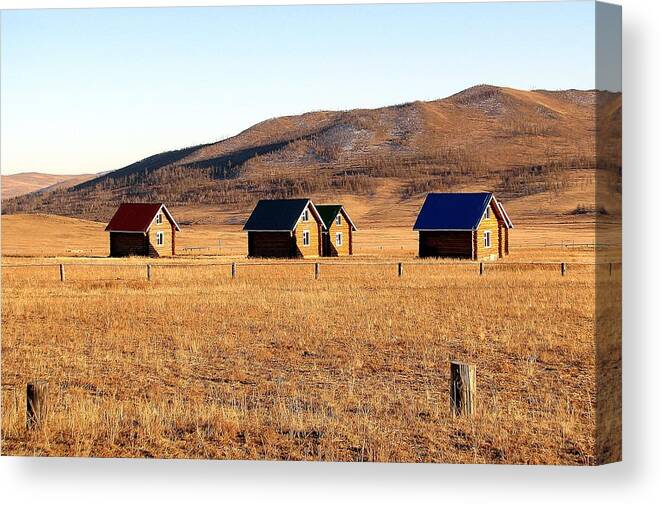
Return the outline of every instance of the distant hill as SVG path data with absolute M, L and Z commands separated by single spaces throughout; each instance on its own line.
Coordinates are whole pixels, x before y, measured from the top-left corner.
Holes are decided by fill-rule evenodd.
M 69 187 L 97 177 L 102 174 L 85 174 L 71 175 L 53 174 L 34 172 L 24 172 L 16 174 L 0 176 L 2 189 L 1 194 L 2 200 L 30 193 L 41 190 L 47 191 Z
M 107 221 L 121 201 L 162 201 L 183 210 L 192 223 L 212 219 L 204 209 L 217 208 L 244 215 L 258 198 L 313 196 L 326 201 L 352 197 L 388 200 L 389 204 L 417 202 L 429 191 L 467 188 L 495 190 L 505 201 L 543 193 L 563 194 L 581 172 L 595 173 L 595 111 L 615 120 L 621 116 L 621 95 L 591 91 L 525 91 L 480 84 L 442 100 L 415 102 L 381 108 L 344 111 L 322 111 L 266 120 L 227 140 L 161 153 L 68 188 L 60 188 L 41 194 L 31 194 L 4 201 L 3 213 L 40 212 Z

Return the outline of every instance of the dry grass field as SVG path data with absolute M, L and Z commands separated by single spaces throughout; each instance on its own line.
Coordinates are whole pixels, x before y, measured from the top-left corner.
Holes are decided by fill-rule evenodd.
M 562 194 L 546 193 L 526 196 L 507 201 L 507 209 L 516 223 L 511 235 L 512 256 L 506 260 L 568 261 L 594 258 L 594 250 L 586 246 L 595 242 L 595 216 L 591 214 L 581 215 L 572 214 L 578 203 L 587 205 L 595 200 L 595 177 L 577 173 L 567 178 L 572 188 Z M 336 199 L 327 195 L 310 195 L 317 202 L 342 202 L 360 231 L 355 234 L 355 252 L 358 257 L 398 257 L 412 259 L 417 255 L 417 234 L 411 228 L 425 195 L 403 201 L 397 197 L 402 186 L 391 180 L 381 180 L 378 193 L 369 199 L 349 194 Z M 108 253 L 108 237 L 104 230 L 106 223 L 46 214 L 13 214 L 2 216 L 2 257 L 106 257 Z M 244 257 L 247 252 L 247 240 L 242 226 L 252 208 L 240 211 L 212 205 L 172 206 L 172 213 L 182 226 L 182 232 L 177 235 L 177 254 L 184 257 L 205 256 Z M 620 209 L 615 200 L 608 208 L 612 216 L 620 215 Z M 457 187 L 458 191 L 475 191 L 483 189 L 478 186 Z M 613 217 L 613 228 L 619 229 L 621 223 Z
M 474 270 L 431 275 L 428 267 L 410 268 L 402 281 L 376 268 L 342 266 L 314 283 L 308 267 L 257 266 L 240 271 L 238 280 L 230 281 L 227 268 L 157 268 L 152 285 L 141 279 L 144 269 L 113 268 L 101 276 L 83 267 L 69 269 L 69 282 L 59 285 L 54 271 L 43 268 L 30 272 L 5 269 L 3 276 L 3 432 L 6 453 L 192 457 L 428 461 L 586 462 L 593 451 L 591 432 L 594 390 L 590 274 L 561 280 L 556 271 L 543 275 L 519 272 L 523 300 L 511 289 L 501 293 L 510 275 L 476 278 Z M 482 406 L 478 420 L 466 423 L 449 418 L 447 396 L 447 362 L 454 357 L 477 363 Z M 23 384 L 36 376 L 56 385 L 56 400 L 46 431 L 31 439 L 24 430 Z M 509 316 L 506 329 L 490 323 L 502 310 Z M 554 321 L 556 312 L 570 312 L 564 321 Z M 571 285 L 568 296 L 557 296 Z
M 229 264 L 189 266 L 173 261 L 155 262 L 152 282 L 145 280 L 145 260 L 103 260 L 104 266 L 67 266 L 67 282 L 60 283 L 56 266 L 7 268 L 10 264 L 45 261 L 22 259 L 5 260 L 2 272 L 2 454 L 386 461 L 584 464 L 595 463 L 595 266 L 575 264 L 563 278 L 555 266 L 490 264 L 481 278 L 472 262 L 461 265 L 406 263 L 404 278 L 397 278 L 394 266 L 357 264 L 348 260 L 323 263 L 320 280 L 314 280 L 310 263 L 240 265 L 237 279 L 231 279 Z M 471 419 L 451 417 L 448 398 L 449 360 L 466 360 L 478 366 L 478 414 Z M 50 383 L 51 409 L 43 431 L 27 432 L 25 426 L 25 383 L 36 378 Z M 620 282 L 618 269 L 607 282 Z
M 588 216 L 526 219 L 523 211 L 512 236 L 512 254 L 503 261 L 487 264 L 485 276 L 479 276 L 477 264 L 416 260 L 417 236 L 399 221 L 388 227 L 371 222 L 369 210 L 354 205 L 364 226 L 356 236 L 356 256 L 349 259 L 323 259 L 318 281 L 309 262 L 256 262 L 245 258 L 245 236 L 237 224 L 187 226 L 177 238 L 178 249 L 209 246 L 209 251 L 193 250 L 171 259 L 107 259 L 107 236 L 101 223 L 46 215 L 11 215 L 2 217 L 2 454 L 198 458 L 497 463 L 594 464 L 596 454 L 619 454 L 619 446 L 603 449 L 596 438 L 595 295 L 596 279 L 618 289 L 608 303 L 619 304 L 620 266 L 608 277 L 607 266 L 594 267 L 595 249 L 579 245 L 594 242 L 594 221 Z M 477 366 L 478 412 L 473 418 L 453 418 L 448 405 L 449 360 L 469 361 Z M 50 388 L 50 411 L 44 430 L 26 431 L 25 386 L 31 380 L 46 380 Z M 619 371 L 619 347 L 614 344 L 605 364 Z M 58 263 L 66 264 L 66 282 L 59 282 Z M 567 276 L 560 276 L 558 261 L 570 262 Z M 396 261 L 405 261 L 403 278 L 396 277 Z M 239 262 L 237 279 L 231 279 L 230 262 Z M 146 280 L 146 263 L 153 264 L 153 281 Z M 221 240 L 222 257 L 212 248 Z

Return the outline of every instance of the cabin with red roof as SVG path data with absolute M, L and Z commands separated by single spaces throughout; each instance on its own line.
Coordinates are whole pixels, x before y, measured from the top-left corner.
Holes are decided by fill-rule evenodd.
M 171 256 L 175 254 L 175 233 L 181 229 L 165 205 L 161 203 L 122 203 L 105 229 L 109 232 L 110 244 L 110 257 L 141 256 L 156 257 Z

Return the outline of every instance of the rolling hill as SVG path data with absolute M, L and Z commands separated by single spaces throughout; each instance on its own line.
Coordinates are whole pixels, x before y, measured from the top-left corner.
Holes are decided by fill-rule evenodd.
M 380 222 L 392 211 L 408 218 L 428 191 L 482 189 L 496 191 L 505 202 L 534 201 L 534 213 L 558 212 L 553 200 L 564 201 L 562 213 L 589 202 L 595 178 L 595 117 L 615 123 L 621 115 L 621 95 L 591 91 L 524 91 L 481 84 L 440 100 L 407 103 L 383 108 L 342 111 L 321 111 L 266 120 L 229 139 L 155 155 L 68 188 L 21 196 L 3 202 L 3 213 L 47 213 L 106 221 L 121 201 L 164 201 L 189 223 L 239 224 L 258 198 L 310 196 L 320 200 L 360 201 L 362 218 Z M 619 130 L 612 126 L 606 134 L 615 136 Z M 612 170 L 617 175 L 620 166 L 603 166 Z M 619 184 L 614 178 L 613 187 L 619 189 Z
M 16 174 L 0 176 L 2 188 L 1 196 L 2 200 L 19 196 L 37 191 L 48 191 L 70 187 L 99 176 L 101 174 L 85 174 L 71 175 L 53 174 L 34 172 L 24 172 Z

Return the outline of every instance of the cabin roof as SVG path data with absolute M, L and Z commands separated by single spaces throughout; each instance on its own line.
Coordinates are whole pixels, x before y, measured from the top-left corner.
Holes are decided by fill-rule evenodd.
M 111 232 L 147 232 L 149 229 L 156 215 L 162 208 L 167 218 L 174 226 L 178 232 L 180 228 L 164 204 L 160 203 L 122 203 L 115 213 L 105 230 Z
M 316 208 L 320 215 L 322 220 L 327 228 L 330 228 L 334 220 L 339 212 L 342 211 L 345 217 L 354 231 L 358 231 L 356 227 L 341 204 L 325 204 L 323 205 L 316 205 Z
M 496 203 L 499 210 L 506 224 L 507 228 L 513 228 L 514 226 L 510 218 L 501 202 L 496 200 Z
M 316 208 L 309 199 L 280 199 L 276 200 L 260 200 L 249 217 L 243 228 L 244 231 L 293 231 L 302 213 L 308 205 L 312 213 L 322 225 L 325 228 L 323 221 Z
M 493 198 L 496 203 L 496 207 L 501 211 L 501 216 L 508 228 L 512 227 L 511 221 L 500 204 L 490 192 L 480 192 L 476 193 L 429 193 L 419 213 L 413 229 L 418 230 L 472 230 L 477 228 L 487 207 Z

